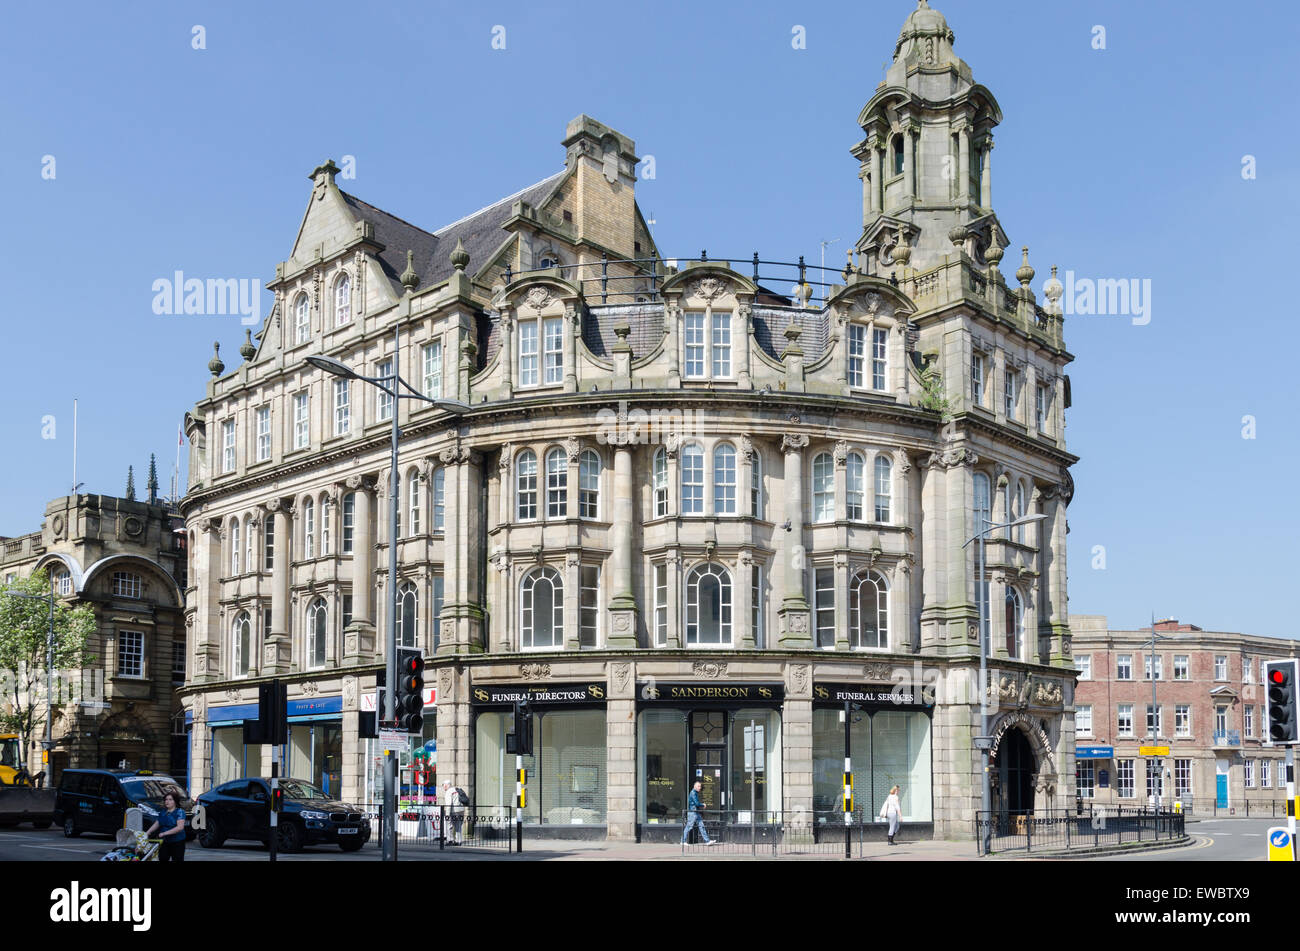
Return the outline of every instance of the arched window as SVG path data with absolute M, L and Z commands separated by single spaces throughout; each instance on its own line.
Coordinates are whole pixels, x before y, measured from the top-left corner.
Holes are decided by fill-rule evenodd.
M 326 660 L 327 614 L 326 601 L 322 598 L 317 598 L 310 606 L 307 613 L 307 667 L 312 668 L 324 667 Z
M 720 565 L 710 564 L 696 566 L 687 576 L 686 640 L 688 645 L 730 645 L 732 637 L 732 587 L 730 573 Z
M 409 511 L 409 536 L 415 536 L 420 533 L 421 523 L 421 494 L 419 484 L 419 471 L 413 468 L 407 474 L 407 499 Z
M 704 453 L 701 446 L 693 442 L 682 447 L 680 455 L 680 494 L 681 514 L 704 514 Z
M 526 575 L 521 585 L 521 647 L 525 649 L 561 647 L 563 643 L 563 588 L 560 575 L 554 568 L 542 567 L 534 570 Z
M 864 520 L 865 488 L 865 459 L 859 452 L 849 452 L 846 462 L 846 519 L 858 521 Z
M 238 614 L 234 622 L 232 630 L 231 652 L 232 664 L 231 670 L 232 676 L 247 676 L 249 672 L 252 647 L 252 636 L 251 619 L 249 613 L 245 611 Z
M 813 500 L 812 522 L 825 522 L 834 520 L 833 462 L 831 454 L 822 452 L 814 458 L 812 468 Z
M 555 448 L 548 452 L 545 458 L 547 490 L 547 518 L 567 518 L 567 477 L 568 465 L 567 454 L 563 449 Z
M 751 512 L 754 518 L 762 518 L 764 514 L 763 507 L 762 460 L 761 452 L 754 447 L 751 457 Z
M 445 467 L 440 467 L 434 470 L 433 477 L 433 531 L 442 533 L 445 529 Z
M 730 443 L 721 443 L 714 447 L 713 458 L 713 511 L 715 515 L 736 515 L 736 492 L 737 488 L 736 461 L 736 450 Z
M 888 589 L 883 577 L 864 568 L 855 574 L 850 583 L 850 627 L 849 636 L 850 646 L 855 649 L 885 649 L 889 648 L 888 629 Z
M 599 484 L 601 469 L 601 460 L 594 450 L 584 450 L 579 458 L 579 517 L 587 519 L 598 519 L 599 503 Z
M 334 293 L 335 309 L 335 326 L 339 327 L 349 323 L 351 319 L 351 295 L 350 278 L 348 274 L 344 273 L 336 280 Z
M 1009 657 L 1013 659 L 1023 659 L 1022 654 L 1024 647 L 1024 624 L 1023 603 L 1020 595 L 1016 588 L 1008 586 L 1006 590 L 1005 605 L 1005 615 L 1006 649 Z
M 902 133 L 893 135 L 891 142 L 891 147 L 893 162 L 893 171 L 895 175 L 903 175 L 905 163 L 904 140 Z
M 331 554 L 331 528 L 332 506 L 330 498 L 326 496 L 322 496 L 320 505 L 321 509 L 321 536 L 320 553 L 323 558 Z
M 341 554 L 353 554 L 355 519 L 355 493 L 350 492 L 343 495 L 342 506 L 342 537 Z
M 56 570 L 54 574 L 54 579 L 59 596 L 69 596 L 72 592 L 72 577 L 70 572 L 66 570 Z
M 533 450 L 525 450 L 516 458 L 517 516 L 518 520 L 532 520 L 537 518 L 537 460 Z
M 417 633 L 418 613 L 418 597 L 415 585 L 409 581 L 405 581 L 397 588 L 398 600 L 397 631 L 399 646 L 406 648 L 419 648 Z
M 1026 508 L 1026 491 L 1024 482 L 1018 482 L 1016 487 L 1011 509 L 1011 520 L 1014 521 L 1024 517 L 1027 513 Z M 1021 524 L 1014 527 L 1014 541 L 1020 544 L 1025 544 L 1025 525 Z
M 304 558 L 311 559 L 315 557 L 315 508 L 314 501 L 310 498 L 306 498 L 303 503 Z
M 875 485 L 874 518 L 876 522 L 888 524 L 892 521 L 892 461 L 887 455 L 879 454 L 875 457 Z
M 230 525 L 230 568 L 232 576 L 237 576 L 241 574 L 241 527 L 238 519 L 233 519 Z
M 310 322 L 308 306 L 308 294 L 301 293 L 296 297 L 295 308 L 295 344 L 307 343 L 310 337 Z
M 668 475 L 666 451 L 661 447 L 655 453 L 653 459 L 653 471 L 654 511 L 656 517 L 665 517 L 668 513 Z

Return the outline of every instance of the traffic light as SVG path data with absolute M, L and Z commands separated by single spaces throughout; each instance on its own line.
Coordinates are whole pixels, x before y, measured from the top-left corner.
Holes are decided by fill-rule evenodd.
M 270 781 L 271 785 L 271 794 L 272 798 L 271 807 L 272 811 L 278 813 L 282 811 L 283 803 L 283 791 L 280 785 L 280 781 L 278 777 L 272 777 Z
M 1293 744 L 1300 741 L 1297 728 L 1297 688 L 1298 660 L 1269 661 L 1266 666 L 1266 683 L 1268 695 L 1268 734 L 1273 744 Z
M 258 701 L 259 707 L 257 720 L 245 720 L 243 729 L 245 745 L 258 745 L 263 744 L 282 745 L 287 743 L 287 685 L 278 679 L 258 685 Z
M 514 715 L 514 747 L 513 752 L 518 755 L 532 755 L 532 740 L 531 713 L 526 699 L 515 704 Z
M 409 734 L 422 734 L 423 720 L 424 658 L 419 650 L 403 649 L 400 653 L 398 686 L 396 692 L 396 712 L 398 729 Z

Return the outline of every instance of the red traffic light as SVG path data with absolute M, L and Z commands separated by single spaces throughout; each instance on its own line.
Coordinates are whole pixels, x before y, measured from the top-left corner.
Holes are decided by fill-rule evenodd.
M 1269 672 L 1270 680 L 1275 684 L 1283 684 L 1286 678 L 1284 672 L 1280 669 L 1275 669 Z

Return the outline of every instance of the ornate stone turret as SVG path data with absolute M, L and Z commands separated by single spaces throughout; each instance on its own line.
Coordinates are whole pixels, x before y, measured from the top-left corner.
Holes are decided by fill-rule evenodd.
M 851 150 L 860 164 L 859 177 L 863 183 L 863 234 L 857 243 L 867 273 L 886 277 L 890 262 L 885 260 L 899 227 L 906 229 L 911 246 L 910 267 L 926 271 L 952 254 L 952 244 L 961 244 L 972 254 L 987 246 L 998 225 L 992 212 L 991 170 L 992 130 L 1002 119 L 1000 108 L 990 91 L 975 82 L 970 67 L 954 53 L 954 35 L 943 15 L 921 0 L 901 29 L 890 68 L 857 119 L 866 137 Z M 967 228 L 967 237 L 955 238 L 956 228 Z

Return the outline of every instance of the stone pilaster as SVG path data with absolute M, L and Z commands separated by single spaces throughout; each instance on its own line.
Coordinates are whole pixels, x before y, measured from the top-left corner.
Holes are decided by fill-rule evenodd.
M 371 597 L 374 585 L 374 562 L 375 556 L 373 507 L 371 499 L 372 485 L 369 479 L 359 476 L 347 478 L 346 486 L 354 495 L 353 515 L 352 590 L 353 602 L 352 621 L 344 632 L 344 666 L 351 666 L 367 663 L 376 650 L 376 629 Z
M 815 821 L 813 810 L 813 759 L 812 664 L 796 662 L 786 665 L 785 688 L 786 693 L 782 716 L 783 810 L 796 835 L 809 830 L 805 827 Z
M 612 543 L 609 614 L 609 634 L 606 645 L 612 648 L 633 648 L 637 646 L 637 607 L 634 594 L 632 574 L 632 528 L 635 515 L 635 489 L 632 471 L 632 449 L 622 444 L 615 449 L 613 508 L 611 532 Z
M 436 685 L 437 742 L 439 755 L 437 767 L 439 786 L 442 782 L 450 780 L 454 786 L 460 786 L 475 800 L 474 783 L 472 722 L 469 694 L 470 685 L 468 672 L 457 666 L 451 658 L 438 661 L 432 677 Z
M 636 837 L 636 733 L 635 664 L 618 660 L 608 665 L 607 734 L 606 741 L 607 837 L 612 840 L 630 840 Z
M 809 440 L 807 434 L 786 434 L 782 439 L 782 449 L 785 457 L 784 478 L 785 512 L 788 525 L 782 545 L 782 604 L 779 610 L 780 645 L 784 648 L 808 648 L 813 646 L 810 628 L 809 608 L 805 591 L 805 553 L 803 545 L 803 450 L 808 447 Z

